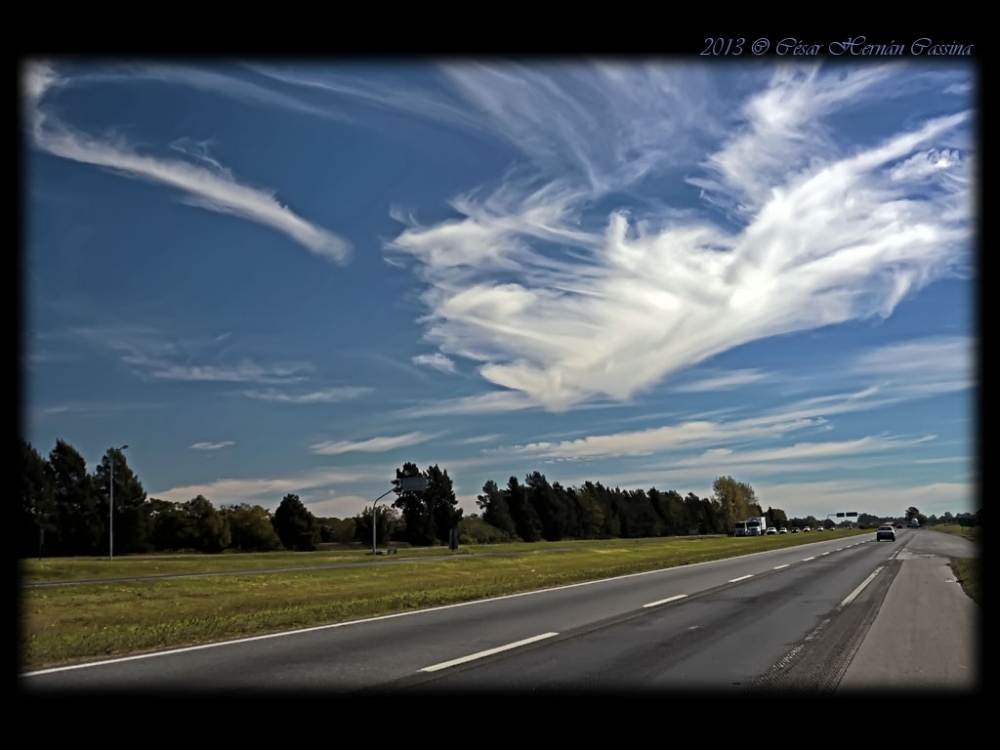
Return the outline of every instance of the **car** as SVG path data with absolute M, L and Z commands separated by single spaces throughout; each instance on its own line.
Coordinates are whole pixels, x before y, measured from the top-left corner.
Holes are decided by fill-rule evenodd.
M 800 533 L 800 529 L 796 527 L 795 529 L 794 527 L 791 533 Z
M 766 531 L 767 536 L 768 535 L 777 534 L 778 532 L 776 528 L 774 527 L 768 527 Z
M 811 531 L 810 527 L 804 527 L 802 531 L 805 532 L 809 532 Z
M 895 531 L 892 525 L 883 525 L 878 528 L 876 536 L 876 541 L 879 542 L 883 540 L 894 541 L 896 540 Z
M 896 524 L 895 528 L 900 530 L 903 528 L 902 524 Z
M 779 534 L 787 534 L 788 532 L 787 528 L 785 527 L 781 527 L 778 531 Z

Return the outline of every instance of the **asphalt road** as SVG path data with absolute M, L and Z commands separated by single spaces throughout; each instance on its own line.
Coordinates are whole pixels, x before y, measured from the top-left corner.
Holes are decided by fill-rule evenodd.
M 894 690 L 953 689 L 973 690 L 981 685 L 980 608 L 964 593 L 947 559 L 979 557 L 979 545 L 963 538 L 930 530 L 919 530 L 896 558 L 899 571 L 870 630 L 838 687 L 840 692 L 861 691 L 888 686 Z
M 900 531 L 896 543 L 874 542 L 874 534 L 835 540 L 820 540 L 805 546 L 487 600 L 267 636 L 22 674 L 21 687 L 26 691 L 126 691 L 239 692 L 396 690 L 501 691 L 642 689 L 833 690 L 876 615 L 896 570 L 888 560 L 921 532 Z

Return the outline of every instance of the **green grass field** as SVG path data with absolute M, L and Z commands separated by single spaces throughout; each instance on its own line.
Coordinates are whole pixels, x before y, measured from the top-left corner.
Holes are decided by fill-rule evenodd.
M 689 537 L 630 540 L 612 540 L 466 547 L 452 559 L 345 568 L 21 589 L 19 649 L 22 669 L 291 629 L 472 600 L 806 544 L 810 542 L 867 534 L 871 531 L 845 531 L 773 536 L 761 538 Z M 95 559 L 24 561 L 25 571 L 61 580 L 145 574 L 176 564 L 188 573 L 317 564 L 363 558 L 365 553 L 319 553 L 123 558 L 112 561 Z M 493 556 L 488 552 L 519 552 L 509 556 Z

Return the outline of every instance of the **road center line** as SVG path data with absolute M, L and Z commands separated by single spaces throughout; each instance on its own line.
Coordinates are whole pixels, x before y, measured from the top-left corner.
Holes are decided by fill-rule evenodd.
M 449 661 L 430 666 L 419 670 L 422 672 L 432 672 L 437 671 L 506 651 L 556 636 L 559 633 L 550 632 L 509 644 L 462 657 Z
M 829 555 L 831 553 L 828 551 L 823 553 L 822 552 L 821 556 Z
M 807 557 L 809 558 L 804 558 L 803 561 L 811 561 L 817 559 L 814 557 Z
M 644 608 L 648 608 L 658 606 L 664 604 L 682 599 L 687 597 L 687 594 L 682 594 L 671 597 L 643 605 Z
M 773 570 L 779 570 L 788 567 L 788 564 L 782 564 L 784 565 L 780 565 L 773 568 Z
M 748 579 L 754 576 L 751 574 L 747 575 L 743 576 L 733 579 L 730 580 L 729 583 L 733 583 Z
M 842 609 L 853 601 L 874 578 L 881 571 L 883 566 L 880 566 L 870 575 L 852 592 L 846 597 L 838 607 L 838 611 Z

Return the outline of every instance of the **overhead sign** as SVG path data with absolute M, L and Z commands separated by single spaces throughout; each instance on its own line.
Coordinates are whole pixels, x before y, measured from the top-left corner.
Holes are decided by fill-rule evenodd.
M 422 477 L 405 477 L 405 478 L 393 480 L 393 484 L 396 484 L 398 492 L 421 492 L 427 489 L 427 480 Z
M 836 512 L 836 517 L 840 518 L 845 516 L 845 513 L 843 512 L 838 512 L 837 514 Z
M 848 517 L 856 517 L 858 516 L 858 512 L 847 512 L 846 515 Z

